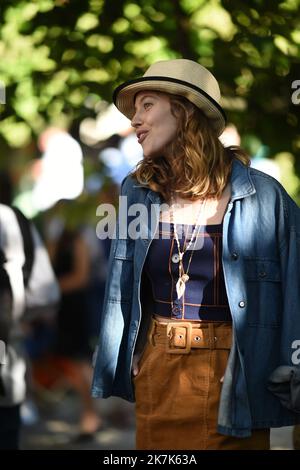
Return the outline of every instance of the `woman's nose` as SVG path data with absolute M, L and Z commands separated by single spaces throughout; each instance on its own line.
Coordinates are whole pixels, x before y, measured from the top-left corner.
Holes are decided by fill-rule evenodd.
M 135 128 L 139 126 L 141 123 L 141 119 L 140 114 L 136 111 L 131 120 L 131 126 Z

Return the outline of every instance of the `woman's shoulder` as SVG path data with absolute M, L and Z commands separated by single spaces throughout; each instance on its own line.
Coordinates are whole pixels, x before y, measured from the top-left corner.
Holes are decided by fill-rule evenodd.
M 252 167 L 249 167 L 249 173 L 251 178 L 254 183 L 257 190 L 263 190 L 264 192 L 268 191 L 275 191 L 281 193 L 281 195 L 285 197 L 290 198 L 286 190 L 279 180 L 272 176 L 262 171 Z
M 276 187 L 283 187 L 279 181 L 274 177 L 269 174 L 262 171 L 256 168 L 249 166 L 249 172 L 252 179 L 256 180 L 261 183 Z
M 281 183 L 276 178 L 255 168 L 249 167 L 250 176 L 254 184 L 256 190 L 256 194 L 264 201 L 268 201 L 270 203 L 275 203 L 276 200 L 280 202 L 284 208 L 285 216 L 297 220 L 296 224 L 297 224 L 300 230 L 300 208 Z
M 132 175 L 131 173 L 128 173 L 123 179 L 121 183 L 121 188 L 125 187 L 132 186 L 136 180 Z
M 134 177 L 132 173 L 130 173 L 122 180 L 121 184 L 121 188 L 120 193 L 123 195 L 127 194 L 132 191 L 137 191 L 142 190 L 149 189 L 149 187 L 138 182 L 136 178 Z

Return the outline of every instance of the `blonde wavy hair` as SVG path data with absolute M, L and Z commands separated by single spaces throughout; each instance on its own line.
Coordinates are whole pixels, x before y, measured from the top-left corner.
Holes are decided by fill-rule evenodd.
M 200 109 L 183 97 L 166 93 L 170 98 L 171 111 L 178 121 L 178 131 L 175 139 L 171 144 L 169 156 L 151 157 L 144 157 L 136 166 L 135 170 L 131 174 L 138 182 L 161 194 L 165 201 L 169 201 L 172 192 L 184 199 L 195 200 L 205 198 L 220 198 L 229 180 L 232 164 L 234 157 L 241 161 L 245 166 L 250 166 L 250 158 L 243 150 L 236 146 L 224 147 L 218 138 L 211 125 L 209 120 Z

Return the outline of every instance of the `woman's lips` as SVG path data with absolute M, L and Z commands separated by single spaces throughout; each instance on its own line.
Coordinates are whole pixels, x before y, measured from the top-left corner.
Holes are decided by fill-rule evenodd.
M 139 135 L 138 139 L 138 143 L 141 144 L 144 140 L 146 137 L 148 132 L 143 132 Z

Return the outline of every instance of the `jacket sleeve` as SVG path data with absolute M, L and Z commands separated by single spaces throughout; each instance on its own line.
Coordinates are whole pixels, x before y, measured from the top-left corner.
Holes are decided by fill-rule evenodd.
M 282 283 L 282 296 L 283 300 L 281 330 L 280 335 L 280 364 L 272 373 L 269 379 L 268 389 L 279 398 L 282 405 L 292 411 L 299 413 L 300 391 L 299 381 L 300 373 L 300 209 L 287 194 L 284 200 L 282 218 L 280 222 L 281 226 L 280 231 L 280 256 Z
M 108 301 L 112 290 L 116 287 L 113 280 L 114 260 L 115 253 L 119 236 L 119 218 L 117 215 L 115 227 L 111 243 L 107 269 L 107 278 L 105 288 L 101 319 L 100 329 L 98 342 L 93 357 L 93 364 L 94 370 L 92 388 L 92 396 L 105 398 L 113 395 L 113 384 L 116 371 L 118 355 L 122 337 L 122 311 L 117 303 L 113 302 L 110 306 Z M 128 176 L 122 182 L 120 191 L 120 195 L 126 195 Z

